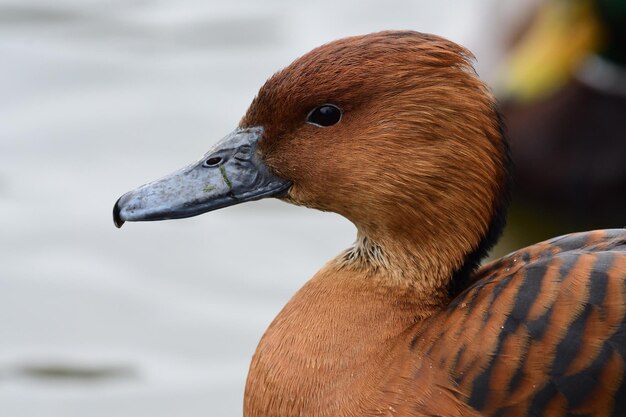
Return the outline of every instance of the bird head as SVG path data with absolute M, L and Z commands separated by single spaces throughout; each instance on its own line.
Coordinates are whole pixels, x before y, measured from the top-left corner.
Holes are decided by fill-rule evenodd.
M 407 31 L 388 31 L 342 39 L 314 49 L 271 77 L 261 88 L 236 130 L 220 142 L 199 161 L 171 175 L 122 196 L 114 208 L 115 223 L 120 227 L 124 221 L 156 220 L 191 216 L 219 208 L 265 197 L 277 197 L 291 203 L 341 214 L 355 224 L 361 236 L 385 246 L 385 242 L 416 242 L 432 251 L 431 256 L 452 256 L 457 269 L 488 233 L 494 217 L 501 207 L 501 195 L 505 192 L 508 157 L 493 96 L 471 66 L 472 55 L 460 45 L 436 36 Z M 445 235 L 448 243 L 436 245 Z

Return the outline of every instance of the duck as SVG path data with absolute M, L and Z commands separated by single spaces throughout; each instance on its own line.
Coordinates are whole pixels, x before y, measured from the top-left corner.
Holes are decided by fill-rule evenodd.
M 511 179 L 509 150 L 494 96 L 472 67 L 473 56 L 467 49 L 442 37 L 411 31 L 386 31 L 336 40 L 312 50 L 266 80 L 237 127 L 192 165 L 122 195 L 112 209 L 117 228 L 126 222 L 184 218 L 264 197 L 342 215 L 357 227 L 356 243 L 329 261 L 289 300 L 262 337 L 252 359 L 245 388 L 243 415 L 247 417 L 458 416 L 624 416 L 626 407 L 626 230 L 618 228 L 568 234 L 524 248 L 483 266 L 479 265 L 504 228 Z

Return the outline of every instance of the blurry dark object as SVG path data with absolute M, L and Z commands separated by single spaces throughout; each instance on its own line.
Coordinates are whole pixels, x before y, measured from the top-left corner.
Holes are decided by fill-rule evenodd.
M 515 163 L 516 188 L 517 198 L 522 202 L 543 206 L 563 215 L 568 214 L 572 221 L 580 222 L 581 228 L 597 228 L 626 225 L 626 95 L 615 95 L 574 79 L 549 99 L 527 106 L 505 105 L 503 110 L 507 120 Z
M 507 250 L 566 231 L 626 226 L 626 0 L 568 1 L 547 1 L 538 12 L 535 22 L 515 47 L 507 64 L 499 91 L 515 164 L 516 191 L 510 221 L 513 231 L 507 235 L 521 237 L 508 244 Z
M 101 381 L 107 381 L 113 379 L 125 379 L 137 376 L 135 371 L 131 366 L 121 365 L 106 365 L 100 366 L 94 365 L 55 363 L 50 364 L 28 364 L 21 366 L 14 370 L 15 375 L 42 380 L 76 380 L 96 382 Z
M 611 61 L 622 66 L 622 71 L 626 65 L 626 0 L 597 0 L 595 9 L 599 20 L 603 23 L 602 27 L 605 40 L 606 41 L 601 51 L 602 55 Z

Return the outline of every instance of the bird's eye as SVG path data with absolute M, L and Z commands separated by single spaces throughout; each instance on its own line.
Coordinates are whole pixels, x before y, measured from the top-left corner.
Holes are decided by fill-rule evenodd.
M 322 127 L 326 127 L 331 126 L 339 122 L 342 116 L 342 112 L 340 108 L 334 105 L 330 104 L 324 104 L 312 110 L 307 117 L 307 123 L 318 126 Z

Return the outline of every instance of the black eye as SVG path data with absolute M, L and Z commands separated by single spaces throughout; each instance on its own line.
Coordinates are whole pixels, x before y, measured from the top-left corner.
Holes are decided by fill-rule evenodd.
M 341 120 L 342 114 L 341 109 L 334 105 L 330 104 L 324 104 L 312 110 L 309 114 L 307 118 L 307 123 L 322 127 L 326 127 L 331 126 L 337 123 Z

